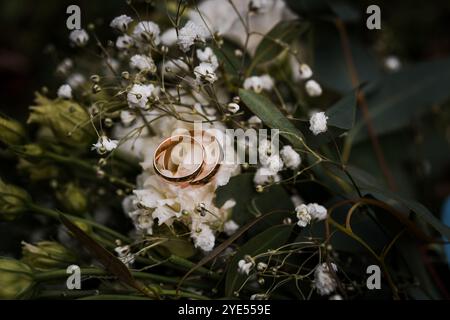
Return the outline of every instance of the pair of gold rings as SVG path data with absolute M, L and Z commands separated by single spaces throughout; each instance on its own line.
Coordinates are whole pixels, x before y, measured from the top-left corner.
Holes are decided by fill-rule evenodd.
M 183 187 L 191 185 L 203 185 L 209 182 L 215 175 L 219 169 L 223 156 L 223 150 L 216 138 L 212 135 L 204 131 L 190 131 L 185 134 L 180 134 L 172 136 L 162 141 L 155 150 L 153 162 L 154 169 L 157 175 L 166 181 Z

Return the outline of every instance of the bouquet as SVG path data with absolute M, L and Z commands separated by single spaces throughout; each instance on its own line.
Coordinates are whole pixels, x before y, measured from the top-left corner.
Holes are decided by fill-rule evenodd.
M 0 119 L 1 155 L 11 163 L 0 182 L 0 218 L 13 229 L 27 223 L 31 236 L 21 242 L 21 257 L 5 253 L 0 260 L 0 297 L 8 299 L 113 299 L 294 299 L 441 299 L 448 294 L 435 265 L 446 265 L 442 244 L 450 237 L 450 230 L 435 214 L 412 198 L 421 196 L 409 181 L 413 176 L 402 161 L 417 146 L 409 127 L 415 122 L 418 137 L 430 121 L 427 107 L 445 105 L 449 92 L 437 86 L 450 78 L 450 60 L 426 62 L 403 68 L 398 57 L 384 55 L 383 71 L 374 79 L 361 72 L 361 65 L 381 65 L 358 47 L 362 43 L 348 30 L 352 20 L 341 7 L 324 1 L 230 0 L 180 1 L 128 4 L 128 12 L 67 32 L 73 55 L 60 60 L 55 73 L 60 80 L 60 88 L 38 90 L 25 123 L 3 115 Z M 107 30 L 108 38 L 99 37 L 99 30 Z

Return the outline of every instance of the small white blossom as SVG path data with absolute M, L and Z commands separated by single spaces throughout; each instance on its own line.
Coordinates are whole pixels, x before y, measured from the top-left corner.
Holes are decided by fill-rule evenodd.
M 204 80 L 210 83 L 214 83 L 217 79 L 217 75 L 215 74 L 215 70 L 213 66 L 209 63 L 205 62 L 201 62 L 198 66 L 194 68 L 194 73 L 196 77 L 197 82 L 200 83 Z
M 268 168 L 264 167 L 260 167 L 256 172 L 253 180 L 256 185 L 263 185 L 274 182 L 278 182 L 281 180 L 280 176 Z
M 74 30 L 70 33 L 69 38 L 73 44 L 74 43 L 77 46 L 82 47 L 86 45 L 89 39 L 89 35 L 87 33 L 84 29 L 80 29 L 78 30 Z
M 205 42 L 206 39 L 209 35 L 207 30 L 203 25 L 198 25 L 192 21 L 190 19 L 184 27 L 179 30 L 177 43 L 182 51 L 187 52 L 193 44 L 197 41 Z
M 327 120 L 328 118 L 324 112 L 317 112 L 313 114 L 312 115 L 309 121 L 311 126 L 309 128 L 315 136 L 319 134 L 327 131 Z
M 130 65 L 131 67 L 139 70 L 140 71 L 147 71 L 152 73 L 156 72 L 156 66 L 152 58 L 146 55 L 141 55 L 137 54 L 137 55 L 132 56 L 130 60 Z
M 136 119 L 136 115 L 132 112 L 128 110 L 122 110 L 120 113 L 120 118 L 123 125 L 127 127 L 128 126 L 130 126 L 132 122 Z
M 262 271 L 266 270 L 268 266 L 267 264 L 263 262 L 259 262 L 257 265 L 257 267 L 256 267 L 258 271 Z
M 198 49 L 196 51 L 197 56 L 200 62 L 207 62 L 211 64 L 216 70 L 219 66 L 217 56 L 215 55 L 213 51 L 210 47 L 206 47 L 204 50 Z
M 327 209 L 324 207 L 315 203 L 312 203 L 308 204 L 308 211 L 311 216 L 315 219 L 321 221 L 321 220 L 325 220 L 327 217 Z
M 114 249 L 116 252 L 118 256 L 119 260 L 120 260 L 126 265 L 129 267 L 134 263 L 135 259 L 135 258 L 134 254 L 131 253 L 129 245 L 124 245 L 126 246 L 121 246 L 117 247 Z
M 60 98 L 67 99 L 71 99 L 72 97 L 72 90 L 71 86 L 67 84 L 64 84 L 60 86 L 57 92 L 58 97 Z
M 155 95 L 156 88 L 151 84 L 148 85 L 134 84 L 130 91 L 129 91 L 127 95 L 127 99 L 128 103 L 131 108 L 138 108 L 145 109 L 147 103 L 150 96 Z
M 308 80 L 305 85 L 305 88 L 308 95 L 312 97 L 316 97 L 321 95 L 322 93 L 322 89 L 320 85 L 314 80 Z
M 132 18 L 126 15 L 121 15 L 116 17 L 111 21 L 110 26 L 111 27 L 123 32 L 127 31 L 128 27 L 128 26 L 133 20 Z
M 251 262 L 246 262 L 246 260 L 242 260 L 244 259 L 240 260 L 239 259 L 238 266 L 238 271 L 239 273 L 249 275 L 250 272 L 253 267 L 253 263 L 250 261 Z
M 234 114 L 235 113 L 239 111 L 240 107 L 237 103 L 232 102 L 227 105 L 227 110 L 232 113 Z
M 282 170 L 283 166 L 284 165 L 282 160 L 278 154 L 274 154 L 270 156 L 269 156 L 267 160 L 267 168 L 271 171 L 273 175 L 277 173 Z
M 249 125 L 254 126 L 256 126 L 262 124 L 262 122 L 260 118 L 255 115 L 251 117 L 247 120 L 247 121 Z
M 135 27 L 133 31 L 133 35 L 138 39 L 142 41 L 147 42 L 151 41 L 154 45 L 158 45 L 160 42 L 160 29 L 158 25 L 151 21 L 143 21 L 138 23 Z
M 294 79 L 298 81 L 299 80 L 304 80 L 308 79 L 312 77 L 313 73 L 309 65 L 305 64 L 301 64 L 298 66 L 299 67 L 294 69 Z
M 261 76 L 253 76 L 245 79 L 243 86 L 244 86 L 244 89 L 248 90 L 252 90 L 258 93 L 262 92 L 262 90 L 266 90 L 268 91 L 272 90 L 274 83 L 273 79 L 268 75 L 263 75 Z
M 401 67 L 401 62 L 397 56 L 394 56 L 393 55 L 386 57 L 386 59 L 384 61 L 385 66 L 388 70 L 393 71 L 398 71 Z
M 200 224 L 196 229 L 197 230 L 192 230 L 191 238 L 192 237 L 194 241 L 194 246 L 199 248 L 204 251 L 207 252 L 211 251 L 214 247 L 215 241 L 215 237 L 210 227 L 204 224 Z
M 299 154 L 289 145 L 285 145 L 280 152 L 281 156 L 286 167 L 293 170 L 297 169 L 300 166 L 301 162 L 301 158 Z
M 167 30 L 161 35 L 161 43 L 164 45 L 169 47 L 173 45 L 177 42 L 177 33 L 175 28 L 171 28 Z
M 116 41 L 116 47 L 120 50 L 128 49 L 132 47 L 134 43 L 134 42 L 133 38 L 125 34 L 126 35 L 119 36 Z
M 228 220 L 224 225 L 224 232 L 229 236 L 230 236 L 236 232 L 239 228 L 239 225 L 233 220 Z
M 118 144 L 118 141 L 109 139 L 107 136 L 101 135 L 103 136 L 100 136 L 97 142 L 98 143 L 93 144 L 92 148 L 90 149 L 95 150 L 100 154 L 103 154 L 107 152 L 109 152 L 117 148 Z
M 73 74 L 67 78 L 67 85 L 68 83 L 71 88 L 76 88 L 82 85 L 86 80 L 84 76 L 82 74 L 78 73 L 75 73 Z
M 298 220 L 297 224 L 301 227 L 303 227 L 307 226 L 310 222 L 312 218 L 309 212 L 308 213 L 308 208 L 306 205 L 302 204 L 301 205 L 295 208 Z
M 337 283 L 330 271 L 327 263 L 323 263 L 317 266 L 314 273 L 314 285 L 316 289 L 320 295 L 328 295 L 334 291 L 337 287 Z M 331 263 L 332 268 L 337 272 L 337 266 L 333 263 Z

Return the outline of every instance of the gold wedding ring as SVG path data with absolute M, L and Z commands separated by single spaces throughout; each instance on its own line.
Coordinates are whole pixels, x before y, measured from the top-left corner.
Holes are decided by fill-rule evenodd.
M 174 135 L 162 141 L 156 149 L 154 155 L 153 166 L 157 175 L 169 182 L 181 185 L 183 187 L 189 185 L 193 185 L 197 186 L 206 184 L 214 177 L 219 169 L 224 156 L 222 148 L 217 139 L 211 134 L 204 131 L 192 131 L 187 134 Z
M 174 183 L 181 183 L 193 180 L 201 171 L 204 165 L 205 151 L 201 143 L 189 135 L 176 135 L 168 138 L 159 144 L 154 153 L 153 166 L 156 173 L 166 181 Z M 201 155 L 199 159 L 197 151 L 200 151 Z M 174 172 L 181 171 L 179 172 L 174 174 Z M 182 170 L 179 169 L 181 165 Z

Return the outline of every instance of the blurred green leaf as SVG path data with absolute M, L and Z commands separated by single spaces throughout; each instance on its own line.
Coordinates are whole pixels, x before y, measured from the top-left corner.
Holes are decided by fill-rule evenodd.
M 420 116 L 434 105 L 443 102 L 450 97 L 450 92 L 447 87 L 450 82 L 450 59 L 421 63 L 415 66 L 384 77 L 369 85 L 363 89 L 366 97 L 373 126 L 376 134 L 380 135 L 392 132 L 409 124 L 415 118 Z M 353 142 L 356 143 L 369 138 L 361 115 L 360 114 L 354 128 L 349 134 L 353 137 Z
M 292 41 L 298 38 L 302 33 L 308 29 L 309 25 L 307 22 L 302 22 L 294 20 L 292 21 L 284 21 L 280 22 L 276 25 L 266 34 L 257 47 L 253 58 L 252 65 L 256 65 L 268 62 L 274 59 L 280 55 Z
M 229 297 L 233 296 L 234 291 L 238 289 L 244 282 L 247 276 L 243 275 L 238 272 L 238 264 L 239 260 L 243 259 L 246 254 L 253 256 L 261 253 L 278 248 L 285 244 L 289 237 L 294 226 L 295 225 L 278 225 L 270 228 L 259 234 L 250 240 L 240 248 L 229 264 L 226 276 L 225 291 L 225 295 Z
M 326 115 L 328 116 L 327 125 L 332 126 L 346 130 L 350 129 L 354 126 L 355 120 L 357 101 L 357 92 L 353 91 L 346 95 L 327 110 L 326 111 Z
M 271 101 L 264 96 L 248 90 L 239 89 L 239 95 L 241 99 L 248 108 L 264 122 L 264 124 L 271 128 L 280 130 L 280 134 L 288 140 L 294 147 L 299 149 L 303 146 L 299 139 L 304 137 L 301 132 L 293 125 Z

